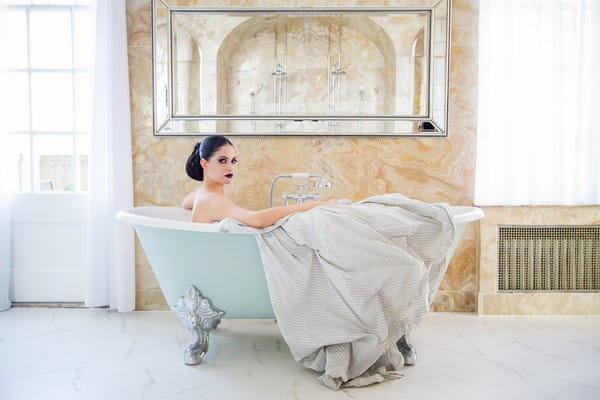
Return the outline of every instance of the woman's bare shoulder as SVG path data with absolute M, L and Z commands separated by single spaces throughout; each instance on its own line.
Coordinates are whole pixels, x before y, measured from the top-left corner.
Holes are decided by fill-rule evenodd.
M 213 205 L 228 201 L 224 196 L 217 193 L 207 192 L 197 192 L 194 202 L 194 206 L 204 204 L 209 205 Z
M 215 193 L 198 193 L 194 202 L 192 213 L 192 222 L 211 222 L 218 221 L 222 219 L 223 210 L 230 202 L 222 195 Z
M 200 188 L 198 187 L 186 195 L 182 201 L 181 206 L 182 208 L 187 209 L 192 209 L 197 194 Z

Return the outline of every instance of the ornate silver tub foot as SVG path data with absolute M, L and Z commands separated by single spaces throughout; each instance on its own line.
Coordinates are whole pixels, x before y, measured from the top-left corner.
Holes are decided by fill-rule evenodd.
M 186 290 L 185 295 L 179 298 L 176 306 L 171 307 L 172 311 L 179 316 L 183 324 L 192 333 L 192 339 L 189 347 L 185 350 L 184 357 L 184 363 L 187 365 L 196 365 L 201 363 L 208 350 L 209 340 L 209 334 L 211 330 L 216 328 L 225 312 L 213 306 L 209 298 L 202 296 L 201 292 L 193 285 Z
M 397 343 L 397 347 L 403 356 L 404 357 L 405 365 L 415 365 L 417 361 L 417 356 L 415 348 L 408 342 L 406 335 L 403 335 Z

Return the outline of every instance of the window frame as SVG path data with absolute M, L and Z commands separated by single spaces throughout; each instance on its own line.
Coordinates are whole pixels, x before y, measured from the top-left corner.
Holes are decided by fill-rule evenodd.
M 81 152 L 80 139 L 85 136 L 89 137 L 90 132 L 76 127 L 76 114 L 80 111 L 77 105 L 77 95 L 81 88 L 77 83 L 79 74 L 87 72 L 92 80 L 92 64 L 87 68 L 75 65 L 76 56 L 75 21 L 74 12 L 88 11 L 93 15 L 94 8 L 93 4 L 5 4 L 4 11 L 23 11 L 25 15 L 26 54 L 27 62 L 26 67 L 6 69 L 7 73 L 25 73 L 27 85 L 27 117 L 28 130 L 11 130 L 7 132 L 10 138 L 27 137 L 28 147 L 28 176 L 18 167 L 15 171 L 19 185 L 15 193 L 24 194 L 57 193 L 66 194 L 87 193 L 88 189 L 82 189 L 82 169 L 80 165 L 80 157 L 87 152 Z M 70 18 L 70 36 L 71 64 L 70 68 L 38 68 L 32 67 L 31 25 L 30 20 L 32 12 L 40 11 L 52 12 L 59 11 L 68 11 Z M 49 73 L 70 74 L 71 84 L 71 103 L 72 111 L 71 130 L 33 130 L 33 109 L 32 76 L 38 73 Z M 72 190 L 40 190 L 40 168 L 35 166 L 36 162 L 34 144 L 35 138 L 46 135 L 70 137 L 72 145 L 71 150 L 70 180 L 72 185 Z M 87 154 L 89 163 L 89 151 Z

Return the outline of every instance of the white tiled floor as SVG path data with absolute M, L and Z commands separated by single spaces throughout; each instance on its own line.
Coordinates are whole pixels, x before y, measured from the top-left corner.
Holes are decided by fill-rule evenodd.
M 0 399 L 100 399 L 104 400 L 163 399 L 173 400 L 194 399 L 455 399 L 600 399 L 600 316 L 584 317 L 483 317 L 470 314 L 446 313 L 429 313 L 411 336 L 420 360 L 416 366 L 404 368 L 404 378 L 364 388 L 346 389 L 335 392 L 319 384 L 316 373 L 303 368 L 294 362 L 275 324 L 268 320 L 225 320 L 211 335 L 211 348 L 202 365 L 192 367 L 183 365 L 182 354 L 190 338 L 175 315 L 169 312 L 147 312 L 119 313 L 104 310 L 70 309 L 14 308 L 0 314 Z

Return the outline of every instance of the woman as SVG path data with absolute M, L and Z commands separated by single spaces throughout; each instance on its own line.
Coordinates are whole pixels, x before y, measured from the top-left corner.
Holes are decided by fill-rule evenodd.
M 237 159 L 232 143 L 225 136 L 210 136 L 196 144 L 186 163 L 186 173 L 193 179 L 203 182 L 203 184 L 185 197 L 181 206 L 186 209 L 192 209 L 192 222 L 209 222 L 219 221 L 229 217 L 253 227 L 262 228 L 273 224 L 280 219 L 292 213 L 308 210 L 316 206 L 329 203 L 313 201 L 297 205 L 276 207 L 254 211 L 237 206 L 224 196 L 224 186 L 231 182 L 235 174 Z

